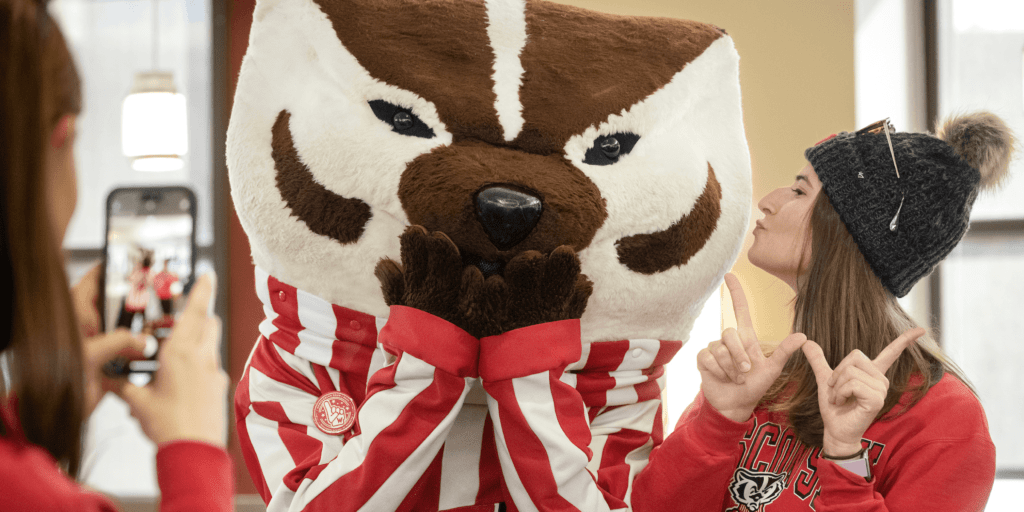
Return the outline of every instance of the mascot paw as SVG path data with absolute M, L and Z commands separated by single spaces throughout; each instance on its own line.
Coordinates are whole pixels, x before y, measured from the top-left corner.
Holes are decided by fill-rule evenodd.
M 416 308 L 457 324 L 457 301 L 461 287 L 460 283 L 463 267 L 458 248 L 445 234 L 438 232 L 430 233 L 422 226 L 409 226 L 400 238 L 401 254 L 401 265 L 389 259 L 381 260 L 376 267 L 375 274 L 380 282 L 385 300 L 389 306 L 398 305 Z
M 375 267 L 375 275 L 380 282 L 385 302 L 388 306 L 399 305 L 404 305 L 404 271 L 401 265 L 388 258 L 382 258 Z
M 526 326 L 581 317 L 594 287 L 591 282 L 581 271 L 579 260 L 571 246 L 560 246 L 548 255 L 535 251 L 527 251 L 513 258 L 507 265 L 503 276 L 494 275 L 486 278 L 477 266 L 464 266 L 457 246 L 442 232 L 431 233 L 421 226 L 410 226 L 401 237 L 401 264 L 389 259 L 383 259 L 376 265 L 375 274 L 380 282 L 385 301 L 389 306 L 401 305 L 418 309 L 451 322 L 477 338 L 496 335 Z
M 505 282 L 497 275 L 485 280 L 480 270 L 474 266 L 464 267 L 459 250 L 446 234 L 439 232 L 430 233 L 422 226 L 409 226 L 400 239 L 402 264 L 389 259 L 383 259 L 376 265 L 375 274 L 380 282 L 385 301 L 389 306 L 401 305 L 421 310 L 450 322 L 478 338 L 500 333 L 506 295 Z
M 507 288 L 504 280 L 499 276 L 493 275 L 485 279 L 480 269 L 475 266 L 467 266 L 463 272 L 462 281 L 462 289 L 458 308 L 465 323 L 464 329 L 472 335 L 479 338 L 501 334 L 506 329 L 502 328 L 505 315 L 507 296 Z
M 593 289 L 592 282 L 581 272 L 579 260 L 571 246 L 560 246 L 547 256 L 535 251 L 527 251 L 513 258 L 507 265 L 504 273 L 507 292 L 506 318 L 502 330 L 507 331 L 531 325 L 561 320 L 580 319 Z

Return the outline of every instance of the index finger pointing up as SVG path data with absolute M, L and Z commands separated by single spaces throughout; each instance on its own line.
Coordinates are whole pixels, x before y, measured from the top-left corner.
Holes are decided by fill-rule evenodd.
M 198 278 L 189 295 L 188 303 L 185 310 L 186 314 L 196 315 L 205 317 L 209 314 L 212 308 L 216 287 L 216 278 L 212 273 L 208 273 Z
M 820 346 L 814 341 L 807 340 L 801 347 L 804 354 L 814 373 L 819 389 L 823 389 L 827 387 L 827 383 L 833 372 Z
M 729 290 L 732 300 L 734 312 L 737 324 L 737 329 L 745 347 L 752 341 L 756 342 L 757 340 L 744 291 L 739 281 L 734 274 L 728 272 L 725 276 L 725 282 Z
M 876 367 L 883 373 L 887 371 L 891 365 L 895 362 L 905 349 L 926 333 L 925 328 L 917 327 L 904 332 L 895 340 L 882 350 L 879 354 L 873 361 Z

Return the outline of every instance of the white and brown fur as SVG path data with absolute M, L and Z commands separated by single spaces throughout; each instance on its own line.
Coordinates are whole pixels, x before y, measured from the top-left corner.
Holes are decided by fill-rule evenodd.
M 581 320 L 584 342 L 643 338 L 685 341 L 703 305 L 736 258 L 747 227 L 751 195 L 750 166 L 741 113 L 737 55 L 730 37 L 712 26 L 687 21 L 607 15 L 546 2 L 515 0 L 360 0 L 261 0 L 256 7 L 248 51 L 241 69 L 228 135 L 227 149 L 233 201 L 252 245 L 254 263 L 276 278 L 338 305 L 385 318 L 389 314 L 373 269 L 382 257 L 398 259 L 400 235 L 410 223 L 447 233 L 462 252 L 504 261 L 527 249 L 549 252 L 559 245 L 573 246 L 594 289 Z M 475 222 L 471 195 L 494 182 L 534 192 L 544 199 L 545 217 L 525 240 L 506 252 L 496 249 Z M 380 99 L 410 110 L 435 133 L 431 139 L 397 133 L 375 116 L 367 102 Z M 626 131 L 641 136 L 632 152 L 608 167 L 585 164 L 584 155 L 598 137 Z

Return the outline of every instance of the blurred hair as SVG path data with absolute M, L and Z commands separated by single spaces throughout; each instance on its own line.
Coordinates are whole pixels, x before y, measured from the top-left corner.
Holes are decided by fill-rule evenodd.
M 0 0 L 0 192 L 0 347 L 5 346 L 6 379 L 0 379 L 0 399 L 4 407 L 13 406 L 21 430 L 28 441 L 44 448 L 74 477 L 77 473 L 81 459 L 84 392 L 81 340 L 71 300 L 60 243 L 47 206 L 45 155 L 52 131 L 63 116 L 81 112 L 81 81 L 61 32 L 48 13 L 44 0 Z M 12 426 L 0 422 L 0 435 L 12 435 Z
M 901 333 L 918 326 L 900 306 L 895 296 L 886 289 L 868 264 L 825 193 L 820 192 L 810 213 L 811 257 L 800 280 L 795 305 L 793 331 L 802 333 L 820 345 L 829 364 L 834 368 L 851 352 L 859 349 L 872 360 Z M 788 412 L 789 420 L 801 442 L 808 446 L 821 447 L 824 427 L 820 414 L 815 375 L 801 350 L 789 359 L 780 377 L 761 400 L 772 410 Z M 886 373 L 891 385 L 878 419 L 887 414 L 898 404 L 904 392 L 911 391 L 911 400 L 897 409 L 897 414 L 916 403 L 948 371 L 970 386 L 962 371 L 944 355 L 930 334 L 925 334 L 906 349 Z

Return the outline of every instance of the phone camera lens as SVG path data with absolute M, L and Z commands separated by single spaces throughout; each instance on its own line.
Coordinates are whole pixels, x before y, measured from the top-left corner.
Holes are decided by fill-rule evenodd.
M 152 200 L 149 200 L 145 201 L 144 206 L 147 211 L 151 211 L 155 210 L 156 206 L 156 202 Z

